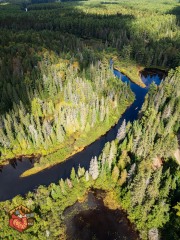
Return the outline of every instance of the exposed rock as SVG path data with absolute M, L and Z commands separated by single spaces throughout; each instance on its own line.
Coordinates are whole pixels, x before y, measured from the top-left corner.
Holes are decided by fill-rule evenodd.
M 158 169 L 162 166 L 163 162 L 162 164 L 162 158 L 161 160 L 160 156 L 156 156 L 158 157 L 153 158 L 153 162 L 152 167 L 154 170 Z
M 159 240 L 159 236 L 158 229 L 157 228 L 153 228 L 149 230 L 148 237 L 149 240 Z

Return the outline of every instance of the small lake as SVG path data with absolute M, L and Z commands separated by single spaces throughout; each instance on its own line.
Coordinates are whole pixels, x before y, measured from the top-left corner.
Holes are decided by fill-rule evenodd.
M 65 210 L 64 214 L 65 220 L 64 220 L 66 227 L 67 240 L 127 240 L 136 240 L 140 239 L 137 232 L 134 227 L 127 218 L 127 216 L 125 212 L 119 209 L 113 210 L 110 209 L 104 205 L 103 198 L 106 193 L 98 190 L 90 191 L 85 202 L 81 203 L 77 202 L 73 205 Z

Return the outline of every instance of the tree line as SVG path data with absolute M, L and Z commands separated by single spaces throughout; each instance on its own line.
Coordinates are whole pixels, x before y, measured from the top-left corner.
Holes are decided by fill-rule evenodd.
M 132 124 L 124 121 L 119 129 L 116 139 L 111 142 L 107 142 L 102 152 L 98 158 L 95 156 L 91 159 L 89 169 L 87 170 L 79 166 L 77 173 L 73 167 L 70 176 L 65 180 L 61 179 L 58 184 L 51 184 L 47 187 L 41 186 L 34 192 L 29 192 L 26 197 L 16 196 L 13 200 L 0 203 L 1 225 L 4 228 L 0 232 L 1 237 L 8 237 L 15 236 L 19 239 L 22 239 L 22 235 L 8 227 L 8 211 L 18 204 L 22 204 L 28 207 L 37 214 L 35 216 L 36 221 L 34 226 L 28 230 L 23 235 L 23 239 L 27 239 L 30 237 L 33 239 L 45 239 L 47 235 L 53 239 L 66 239 L 66 230 L 63 213 L 66 208 L 74 204 L 78 199 L 82 199 L 89 189 L 94 188 L 102 189 L 111 193 L 114 201 L 127 211 L 130 221 L 134 222 L 142 240 L 161 238 L 165 239 L 179 239 L 179 205 L 178 201 L 180 181 L 180 168 L 175 159 L 173 154 L 177 147 L 177 136 L 180 126 L 179 119 L 180 113 L 177 107 L 180 101 L 179 96 L 179 82 L 180 70 L 179 69 L 170 72 L 167 78 L 163 81 L 159 87 L 152 84 L 150 91 L 141 110 L 140 117 L 137 121 Z M 157 142 L 162 141 L 167 149 L 157 150 Z M 167 115 L 167 106 L 171 105 L 172 115 Z M 145 151 L 140 151 L 142 146 Z M 156 115 L 152 113 L 156 110 Z M 170 140 L 175 143 L 171 144 Z

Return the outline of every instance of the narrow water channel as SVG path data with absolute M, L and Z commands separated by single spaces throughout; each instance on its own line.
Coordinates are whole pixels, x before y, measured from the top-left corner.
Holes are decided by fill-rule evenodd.
M 124 82 L 129 84 L 136 97 L 136 99 L 133 104 L 129 107 L 121 117 L 116 125 L 112 128 L 103 136 L 90 145 L 86 147 L 83 151 L 76 154 L 64 162 L 56 165 L 50 168 L 43 171 L 30 176 L 24 178 L 20 178 L 20 175 L 25 171 L 33 167 L 33 160 L 26 158 L 16 160 L 0 169 L 0 201 L 8 200 L 19 194 L 23 195 L 30 191 L 35 190 L 38 186 L 43 185 L 48 185 L 51 183 L 55 183 L 61 178 L 65 179 L 70 176 L 71 170 L 73 166 L 77 171 L 79 165 L 84 168 L 88 170 L 90 161 L 93 156 L 98 156 L 101 152 L 106 142 L 111 141 L 116 138 L 117 132 L 124 119 L 126 119 L 126 122 L 131 121 L 137 119 L 138 113 L 144 101 L 145 95 L 147 94 L 149 86 L 153 81 L 159 86 L 161 80 L 163 79 L 164 75 L 159 73 L 148 71 L 142 72 L 142 81 L 146 84 L 147 88 L 142 88 L 137 85 L 133 83 L 125 76 L 118 71 L 114 69 L 114 74 Z

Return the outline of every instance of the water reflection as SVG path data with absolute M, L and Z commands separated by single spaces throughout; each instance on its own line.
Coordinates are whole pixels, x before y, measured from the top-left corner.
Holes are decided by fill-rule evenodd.
M 130 223 L 125 212 L 119 209 L 113 210 L 110 209 L 104 205 L 103 200 L 105 193 L 97 190 L 89 193 L 86 201 L 82 203 L 77 202 L 72 206 L 66 209 L 64 213 L 67 232 L 66 231 L 67 236 L 67 240 L 101 240 L 138 240 L 139 238 L 138 234 L 134 227 L 134 225 Z

